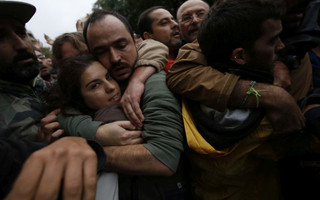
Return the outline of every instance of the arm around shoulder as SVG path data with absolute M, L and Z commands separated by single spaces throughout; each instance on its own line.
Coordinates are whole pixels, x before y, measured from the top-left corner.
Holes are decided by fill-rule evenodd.
M 168 47 L 166 46 L 162 43 L 151 39 L 147 39 L 138 44 L 138 56 L 139 58 L 135 66 L 136 68 L 144 66 L 151 66 L 155 68 L 157 72 L 158 72 L 164 68 L 168 61 Z
M 189 43 L 180 48 L 178 56 L 175 62 L 167 74 L 166 80 L 169 88 L 174 92 L 182 96 L 195 101 L 198 101 L 210 107 L 214 108 L 218 110 L 224 110 L 227 106 L 226 102 L 229 100 L 230 95 L 234 88 L 239 78 L 238 76 L 228 73 L 222 73 L 212 67 L 207 65 L 206 57 L 202 53 L 198 43 L 195 40 L 193 43 Z

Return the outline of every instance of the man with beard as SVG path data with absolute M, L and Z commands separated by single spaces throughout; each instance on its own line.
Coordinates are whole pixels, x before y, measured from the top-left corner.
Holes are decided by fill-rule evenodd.
M 284 46 L 280 38 L 282 27 L 281 21 L 284 11 L 281 1 L 273 0 L 218 0 L 210 9 L 207 17 L 203 21 L 198 36 L 199 44 L 208 64 L 222 73 L 230 73 L 234 76 L 247 81 L 249 86 L 237 108 L 230 106 L 221 111 L 221 108 L 213 109 L 198 102 L 184 99 L 182 110 L 188 147 L 186 152 L 191 168 L 190 172 L 192 187 L 195 199 L 282 199 L 279 177 L 278 160 L 286 155 L 295 155 L 307 152 L 319 151 L 319 140 L 313 135 L 309 133 L 301 134 L 300 130 L 289 132 L 284 136 L 270 121 L 277 119 L 270 109 L 258 108 L 263 101 L 274 101 L 274 91 L 287 99 L 289 104 L 295 105 L 286 116 L 286 120 L 292 120 L 294 113 L 300 114 L 300 118 L 297 122 L 301 127 L 305 124 L 299 108 L 292 97 L 280 87 L 267 87 L 273 83 L 273 76 L 278 73 L 273 71 L 278 55 Z M 212 76 L 208 79 L 193 80 L 191 86 L 205 84 L 204 80 L 208 82 L 215 82 L 216 77 Z M 229 101 L 229 96 L 218 96 L 223 101 Z M 211 93 L 204 93 L 201 95 L 216 96 Z M 257 86 L 258 81 L 266 86 Z M 288 109 L 283 105 L 282 110 Z M 254 107 L 247 107 L 253 103 Z M 207 74 L 201 74 L 203 78 Z
M 189 43 L 193 41 L 197 38 L 198 32 L 202 21 L 206 15 L 209 10 L 209 5 L 205 2 L 201 0 L 189 0 L 185 2 L 178 8 L 177 14 L 177 18 L 179 25 L 182 40 L 187 43 Z
M 178 25 L 174 18 L 169 11 L 160 6 L 156 6 L 148 9 L 141 13 L 138 20 L 138 30 L 141 35 L 143 39 L 152 39 L 160 42 L 166 45 L 169 49 L 169 56 L 168 63 L 164 69 L 167 73 L 171 66 L 174 62 L 179 48 L 181 44 L 180 34 Z
M 84 28 L 84 36 L 89 50 L 110 72 L 112 77 L 120 83 L 120 88 L 124 89 L 136 74 L 137 70 L 145 70 L 141 73 L 147 78 L 145 85 L 144 93 L 141 98 L 141 109 L 145 118 L 142 129 L 143 144 L 133 144 L 108 146 L 104 147 L 105 151 L 108 156 L 105 169 L 124 174 L 135 175 L 131 187 L 123 187 L 119 184 L 120 190 L 120 199 L 127 199 L 131 198 L 138 199 L 181 199 L 185 198 L 184 180 L 179 165 L 183 148 L 183 128 L 181 114 L 181 107 L 179 102 L 176 98 L 168 89 L 165 82 L 165 75 L 163 71 L 152 75 L 142 67 L 136 68 L 133 73 L 133 69 L 138 57 L 132 30 L 125 18 L 117 13 L 100 10 L 96 10 L 89 18 Z M 87 130 L 97 130 L 98 126 L 88 120 L 84 120 L 86 116 L 80 116 L 63 118 L 59 116 L 61 125 L 64 129 L 66 133 L 78 134 L 80 130 L 77 128 L 81 124 L 87 127 Z M 103 137 L 110 137 L 110 134 L 121 135 L 130 139 L 130 132 L 128 131 L 126 135 L 112 131 L 113 126 L 105 127 L 104 132 L 96 131 L 87 132 L 86 135 L 94 138 Z
M 39 72 L 37 58 L 34 54 L 32 44 L 27 34 L 25 27 L 25 23 L 29 21 L 29 20 L 35 12 L 35 7 L 21 3 L 19 9 L 13 9 L 12 5 L 3 1 L 1 5 L 0 20 L 0 29 L 1 33 L 0 38 L 0 118 L 0 136 L 9 138 L 18 139 L 27 138 L 25 139 L 35 140 L 38 132 L 38 127 L 40 120 L 43 116 L 42 103 L 39 99 L 38 96 L 41 91 L 39 88 L 35 91 L 35 85 L 34 80 Z
M 53 70 L 52 66 L 52 62 L 51 58 L 46 58 L 46 56 L 42 54 L 41 50 L 37 49 L 34 50 L 34 51 L 38 61 L 39 65 L 40 73 L 39 71 L 39 76 L 44 80 L 50 83 L 51 83 L 55 80 L 54 79 L 52 75 Z

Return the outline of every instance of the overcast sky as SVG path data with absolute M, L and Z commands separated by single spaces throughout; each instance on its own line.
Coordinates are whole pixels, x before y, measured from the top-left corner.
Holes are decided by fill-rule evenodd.
M 40 39 L 44 46 L 49 46 L 46 42 L 44 38 L 44 34 L 48 35 L 53 39 L 62 34 L 66 32 L 71 32 L 76 31 L 76 21 L 81 18 L 85 17 L 87 13 L 91 13 L 92 8 L 96 0 L 15 0 L 17 1 L 21 1 L 29 3 L 35 6 L 37 10 L 35 14 L 31 19 L 26 25 L 26 28 L 32 32 L 37 39 Z

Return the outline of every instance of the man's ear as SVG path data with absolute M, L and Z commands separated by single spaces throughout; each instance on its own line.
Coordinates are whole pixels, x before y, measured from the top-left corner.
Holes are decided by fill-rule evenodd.
M 237 48 L 233 50 L 231 58 L 231 61 L 235 63 L 235 64 L 242 65 L 246 64 L 248 61 L 248 55 L 246 51 L 242 48 Z
M 153 38 L 152 34 L 148 32 L 144 32 L 143 34 L 143 38 L 146 39 L 153 39 Z

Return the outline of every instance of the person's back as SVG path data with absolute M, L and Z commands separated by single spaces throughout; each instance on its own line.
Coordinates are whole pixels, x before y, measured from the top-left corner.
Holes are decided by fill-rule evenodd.
M 191 164 L 191 180 L 194 194 L 197 199 L 281 199 L 281 194 L 278 173 L 278 159 L 289 153 L 293 149 L 303 152 L 311 149 L 311 145 L 314 140 L 314 136 L 309 134 L 301 135 L 292 134 L 287 136 L 290 140 L 283 139 L 283 136 L 275 135 L 273 127 L 266 119 L 262 119 L 264 114 L 262 109 L 249 109 L 259 114 L 254 116 L 249 113 L 243 121 L 239 120 L 248 109 L 243 109 L 242 113 L 237 112 L 235 118 L 240 125 L 235 128 L 235 122 L 232 118 L 232 109 L 228 108 L 220 115 L 215 111 L 209 112 L 209 116 L 193 107 L 200 103 L 191 103 L 187 99 L 184 103 L 183 112 L 187 142 L 189 147 L 186 151 Z M 245 106 L 252 96 L 256 104 L 256 108 L 259 108 L 259 99 L 270 91 L 266 90 L 259 90 L 255 88 L 256 81 L 264 82 L 269 84 L 273 82 L 272 71 L 276 55 L 284 46 L 279 37 L 281 30 L 281 6 L 275 2 L 269 1 L 262 3 L 258 1 L 231 1 L 220 1 L 212 7 L 200 30 L 198 38 L 202 52 L 206 55 L 207 61 L 211 66 L 223 73 L 230 72 L 246 80 L 250 80 L 250 87 L 241 103 L 240 107 Z M 207 106 L 199 105 L 201 111 L 208 110 Z M 237 32 L 227 34 L 228 28 Z M 254 20 L 250 20 L 252 16 L 256 16 Z M 240 133 L 239 126 L 244 129 Z M 215 116 L 220 119 L 212 120 Z M 248 38 L 245 42 L 241 38 Z M 272 40 L 272 43 L 265 42 Z M 255 121 L 250 126 L 250 122 Z M 241 30 L 238 26 L 242 26 Z

